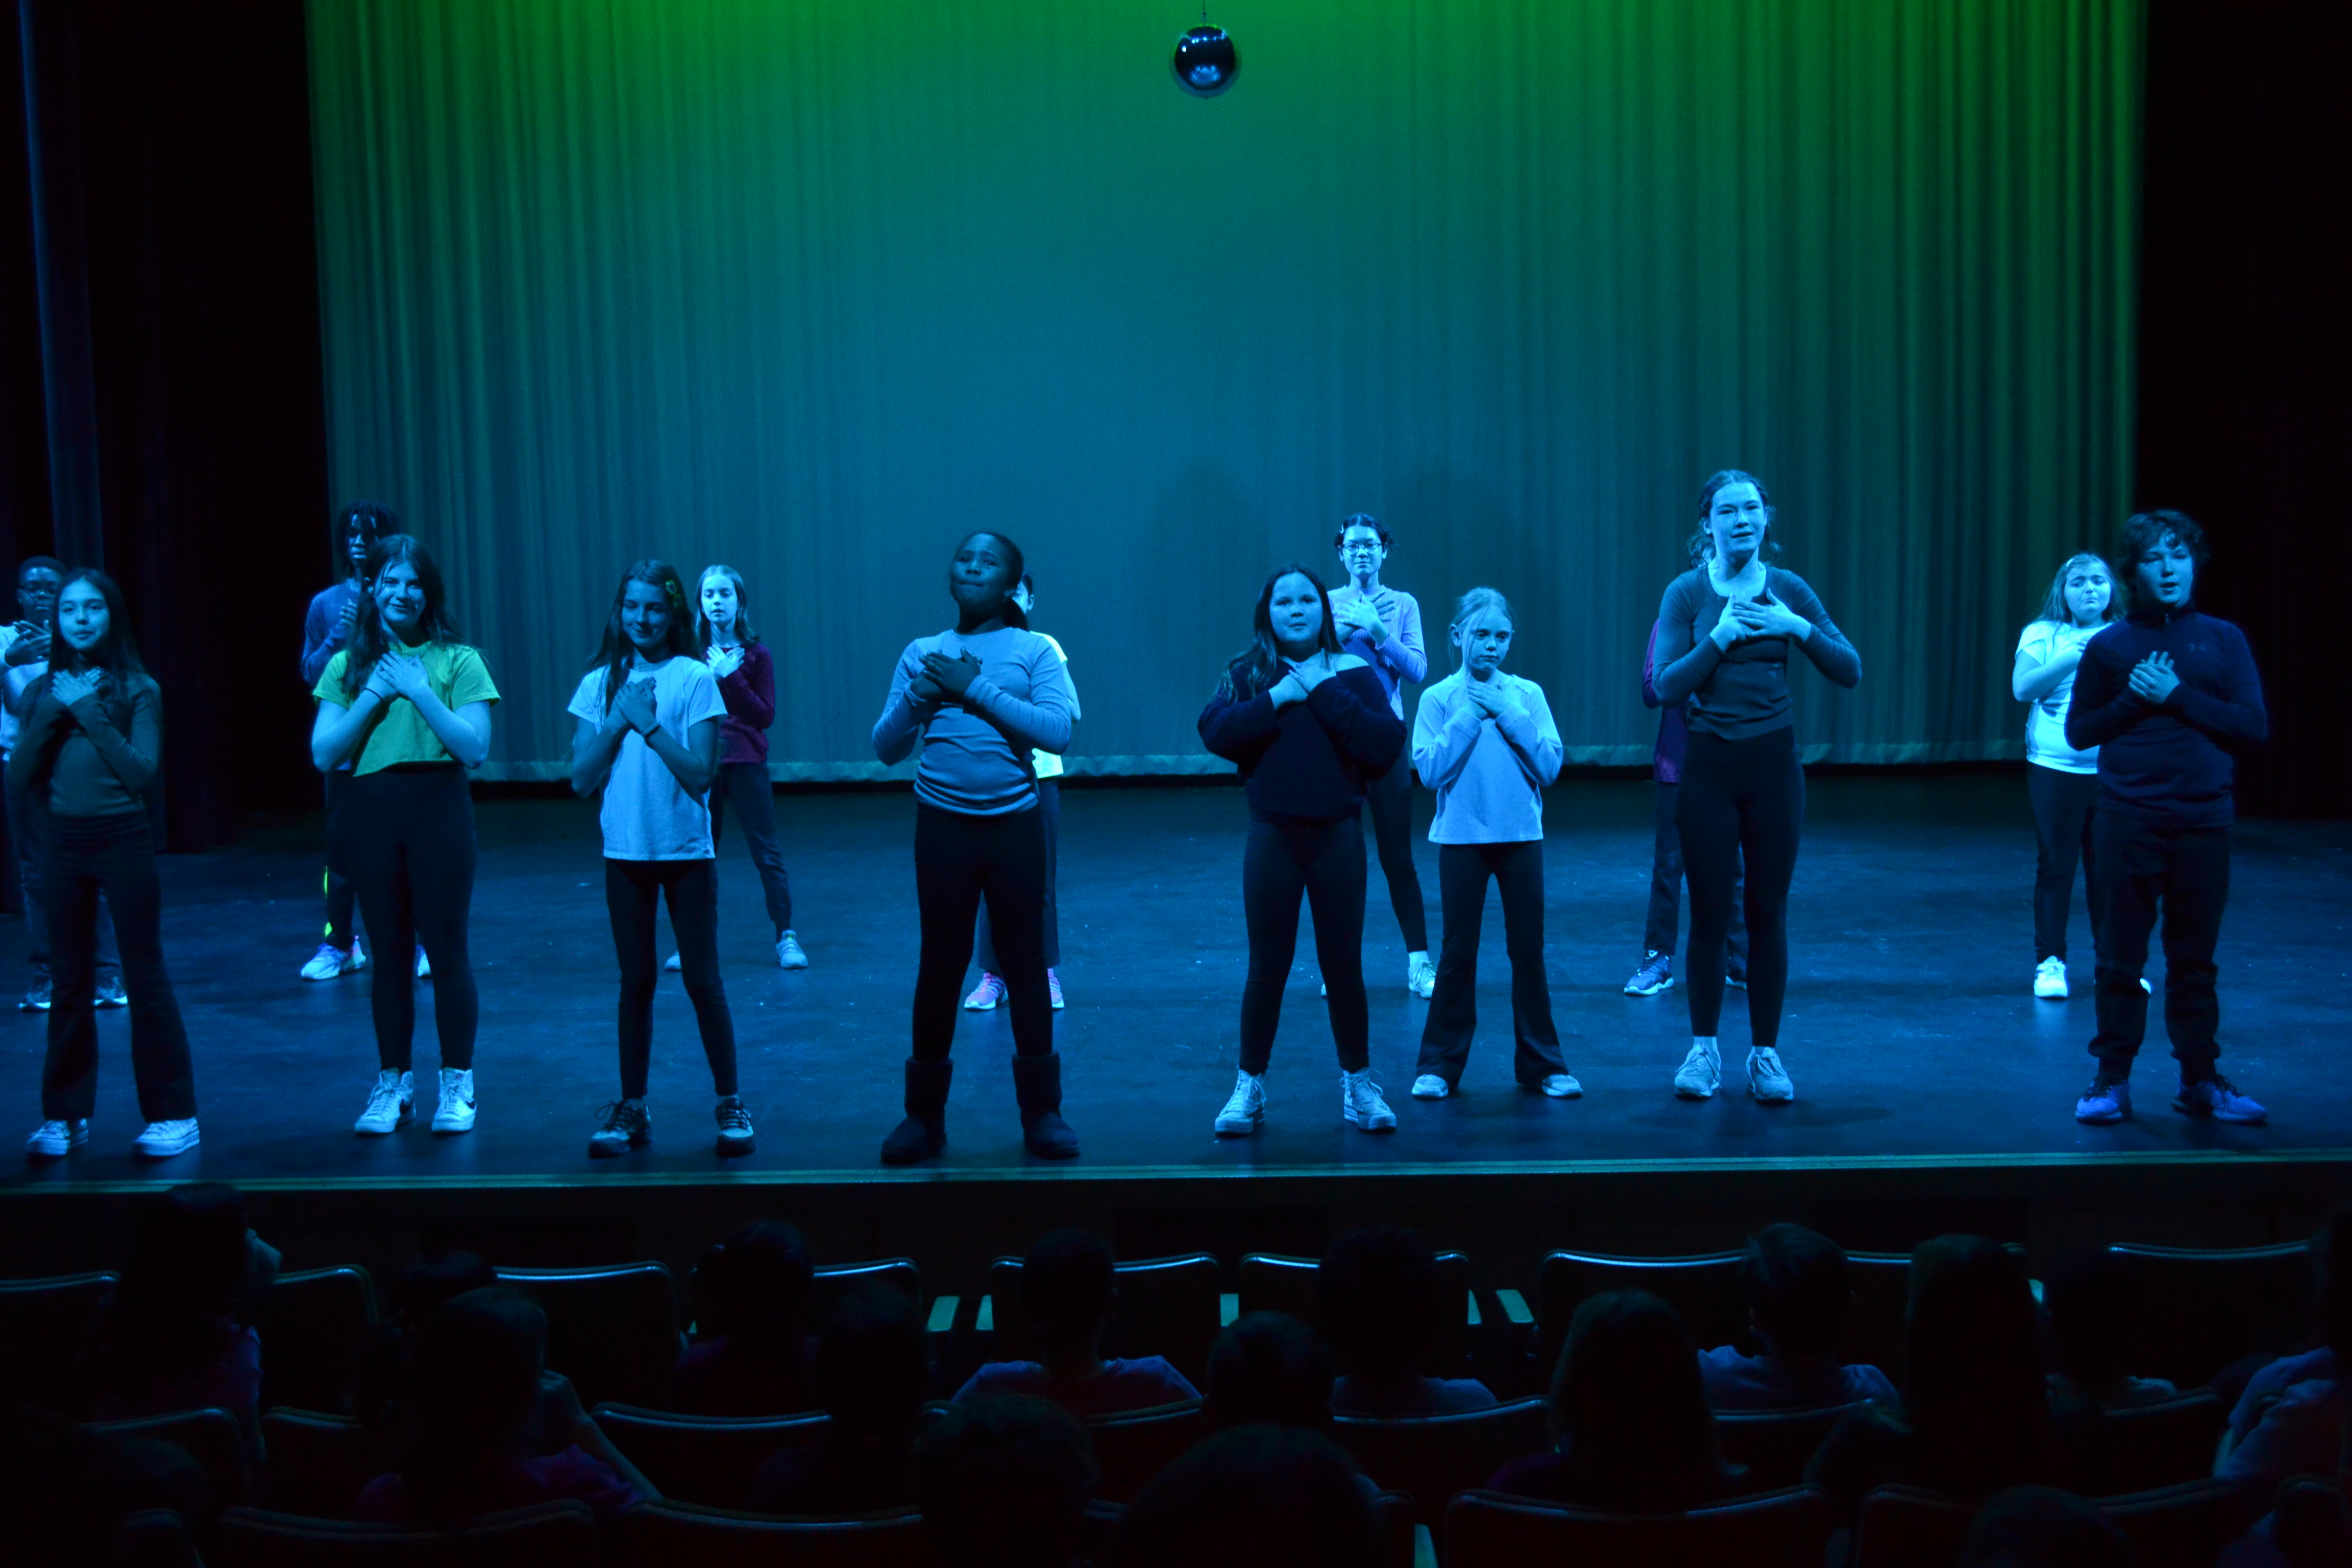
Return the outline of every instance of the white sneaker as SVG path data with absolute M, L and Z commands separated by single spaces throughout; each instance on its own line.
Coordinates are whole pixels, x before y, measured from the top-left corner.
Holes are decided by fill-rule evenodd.
M 358 952 L 356 942 L 352 951 L 336 948 L 332 944 L 322 942 L 312 956 L 301 968 L 300 976 L 304 981 L 320 982 L 331 980 L 364 967 L 364 957 Z
M 1239 1071 L 1232 1094 L 1215 1119 L 1214 1131 L 1218 1136 L 1242 1136 L 1255 1133 L 1263 1124 L 1266 1097 L 1263 1076 Z
M 46 1159 L 62 1158 L 72 1149 L 87 1142 L 89 1135 L 88 1119 L 75 1119 L 70 1121 L 48 1120 L 40 1124 L 27 1141 L 28 1157 Z
M 439 1070 L 439 1104 L 431 1124 L 435 1134 L 457 1134 L 470 1131 L 475 1124 L 477 1109 L 472 1070 L 444 1068 Z
M 425 951 L 420 943 L 415 949 L 415 974 L 420 980 L 431 979 L 432 972 L 430 963 Z
M 1436 983 L 1436 969 L 1426 951 L 1408 954 L 1408 989 L 1416 997 L 1425 999 L 1433 997 Z
M 1342 1110 L 1344 1120 L 1368 1132 L 1391 1131 L 1397 1127 L 1394 1113 L 1384 1099 L 1370 1068 L 1357 1072 L 1341 1072 Z
M 1415 1078 L 1410 1091 L 1412 1098 L 1432 1100 L 1441 1100 L 1447 1097 L 1451 1091 L 1445 1080 L 1436 1074 L 1423 1073 Z
M 776 945 L 779 966 L 786 970 L 806 969 L 809 965 L 809 961 L 793 931 L 787 930 L 780 934 Z
M 1718 1047 L 1713 1041 L 1695 1041 L 1673 1080 L 1675 1092 L 1681 1098 L 1697 1100 L 1710 1099 L 1720 1086 L 1721 1064 Z
M 2033 993 L 2038 999 L 2067 999 L 2069 991 L 2064 960 L 2053 956 L 2041 961 L 2035 972 Z
M 681 955 L 677 952 L 672 952 L 665 962 L 663 968 L 666 973 L 672 973 L 680 972 L 682 968 Z
M 194 1118 L 154 1121 L 148 1124 L 134 1142 L 134 1151 L 142 1158 L 159 1160 L 175 1156 L 197 1145 L 199 1139 L 198 1123 Z
M 983 971 L 979 981 L 961 1004 L 962 1009 L 969 1011 L 992 1011 L 1008 994 L 1001 976 Z
M 1580 1098 L 1583 1092 L 1580 1081 L 1571 1075 L 1561 1073 L 1544 1076 L 1539 1086 L 1542 1093 L 1549 1098 L 1569 1099 Z
M 2145 994 L 2152 995 L 2152 986 L 2149 981 L 2143 977 L 2137 983 Z
M 380 1069 L 362 1116 L 354 1122 L 354 1133 L 364 1136 L 379 1136 L 392 1133 L 409 1120 L 413 1112 L 414 1090 L 413 1073 Z
M 1794 1097 L 1793 1085 L 1775 1048 L 1751 1048 L 1747 1060 L 1748 1085 L 1751 1096 L 1760 1103 L 1773 1104 L 1792 1102 Z

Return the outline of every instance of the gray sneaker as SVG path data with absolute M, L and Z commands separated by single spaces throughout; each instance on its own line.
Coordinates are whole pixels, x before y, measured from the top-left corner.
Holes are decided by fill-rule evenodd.
M 592 1158 L 606 1158 L 624 1154 L 650 1142 L 650 1116 L 643 1100 L 624 1100 L 611 1102 L 600 1112 L 604 1121 L 589 1139 L 589 1152 Z
M 1759 1103 L 1778 1104 L 1791 1102 L 1794 1098 L 1793 1085 L 1779 1056 L 1776 1048 L 1751 1048 L 1747 1060 L 1747 1075 L 1749 1093 Z
M 806 969 L 809 965 L 808 958 L 797 941 L 794 931 L 788 930 L 780 934 L 776 946 L 779 966 L 786 970 Z
M 1396 1119 L 1381 1092 L 1370 1068 L 1360 1071 L 1341 1073 L 1343 1120 L 1367 1132 L 1387 1132 L 1395 1131 Z
M 1721 1064 L 1718 1046 L 1709 1042 L 1695 1041 L 1673 1080 L 1677 1097 L 1694 1100 L 1711 1099 L 1720 1086 Z

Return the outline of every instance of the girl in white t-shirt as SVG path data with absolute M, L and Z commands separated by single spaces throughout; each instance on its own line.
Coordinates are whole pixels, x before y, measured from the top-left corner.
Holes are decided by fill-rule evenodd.
M 658 978 L 655 921 L 665 890 L 687 990 L 693 1004 L 717 1094 L 718 1149 L 722 1155 L 751 1152 L 753 1129 L 738 1093 L 736 1051 L 731 1016 L 718 967 L 714 843 L 705 797 L 718 771 L 723 699 L 696 640 L 691 605 L 678 574 L 667 563 L 646 559 L 629 567 L 616 593 L 595 665 L 583 677 L 567 710 L 577 718 L 571 780 L 581 796 L 601 788 L 606 897 L 621 972 L 619 1039 L 622 1092 L 590 1141 L 592 1157 L 623 1154 L 651 1141 L 646 1106 L 654 996 Z
M 2077 859 L 2082 863 L 2087 889 L 2092 873 L 2091 818 L 2098 798 L 2097 750 L 2075 751 L 2067 742 L 2065 730 L 2075 672 L 2084 648 L 2119 613 L 2108 566 L 2101 557 L 2088 552 L 2074 555 L 2058 571 L 2038 615 L 2021 632 L 2011 677 L 2016 699 L 2030 705 L 2027 728 L 2028 786 L 2039 839 L 2034 909 L 2036 952 L 2035 995 L 2052 999 L 2066 998 L 2066 927 Z M 2096 906 L 2092 902 L 2095 944 Z

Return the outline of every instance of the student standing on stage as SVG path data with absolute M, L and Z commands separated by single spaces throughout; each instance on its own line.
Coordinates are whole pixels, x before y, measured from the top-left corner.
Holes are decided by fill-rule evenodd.
M 1655 685 L 1660 623 L 1654 621 L 1643 660 L 1642 688 L 1644 705 L 1661 710 L 1659 730 L 1654 751 L 1654 834 L 1651 893 L 1645 926 L 1643 961 L 1622 988 L 1626 995 L 1647 996 L 1672 987 L 1681 889 L 1685 874 L 1675 814 L 1681 774 L 1687 746 L 1687 721 L 1683 708 L 1661 705 Z M 1732 908 L 1727 937 L 1727 984 L 1742 987 L 1747 984 L 1748 941 L 1741 908 L 1739 868 L 1735 859 Z M 1706 559 L 1703 551 L 1694 566 Z
M 1567 1070 L 1554 1024 L 1545 965 L 1542 791 L 1558 778 L 1564 749 L 1540 686 L 1501 670 L 1515 627 L 1507 600 L 1493 588 L 1479 587 L 1462 596 L 1450 632 L 1461 668 L 1423 693 L 1412 733 L 1412 767 L 1438 797 L 1430 839 L 1438 845 L 1444 942 L 1412 1093 L 1416 1099 L 1442 1100 L 1457 1089 L 1475 1034 L 1477 952 L 1488 881 L 1500 889 L 1512 978 L 1516 1079 L 1551 1098 L 1579 1097 L 1581 1086 Z
M 1659 609 L 1656 692 L 1663 705 L 1685 705 L 1690 732 L 1675 814 L 1693 905 L 1687 982 L 1694 1041 L 1674 1080 L 1678 1096 L 1709 1099 L 1720 1085 L 1721 1061 L 1717 1039 L 1734 883 L 1745 860 L 1751 1038 L 1747 1071 L 1748 1092 L 1761 1103 L 1786 1103 L 1795 1093 L 1776 1047 L 1788 970 L 1786 904 L 1801 833 L 1805 790 L 1793 730 L 1788 677 L 1792 644 L 1832 683 L 1850 689 L 1861 678 L 1859 657 L 1801 577 L 1766 563 L 1779 553 L 1771 536 L 1772 509 L 1760 480 L 1738 469 L 1711 476 L 1703 488 L 1693 552 L 1709 546 L 1707 559 L 1669 584 Z
M 2034 995 L 2049 999 L 2067 998 L 2066 930 L 2077 860 L 2083 863 L 2086 890 L 2096 882 L 2091 824 L 2098 795 L 2098 750 L 2077 751 L 2066 739 L 2065 726 L 2076 670 L 2087 644 L 2121 613 L 2106 563 L 2095 553 L 2076 553 L 2059 569 L 2037 616 L 2023 628 L 2018 643 L 2011 679 L 2014 698 L 2030 705 L 2026 737 L 2028 790 L 2039 841 L 2033 907 L 2036 952 Z
M 1342 1119 L 1368 1132 L 1393 1131 L 1396 1121 L 1370 1069 L 1368 1007 L 1362 978 L 1361 943 L 1367 876 L 1360 813 L 1370 783 L 1402 765 L 1406 731 L 1382 683 L 1362 658 L 1341 652 L 1328 596 L 1319 580 L 1304 566 L 1291 566 L 1269 577 L 1254 609 L 1255 647 L 1232 663 L 1196 725 L 1209 751 L 1235 763 L 1245 780 L 1250 815 L 1242 872 L 1250 953 L 1241 1012 L 1239 1074 L 1213 1127 L 1218 1135 L 1253 1134 L 1263 1123 L 1267 1067 L 1295 949 L 1301 895 L 1311 907 L 1328 1016 L 1339 1060 Z
M 161 900 L 147 796 L 158 774 L 163 737 L 160 689 L 138 660 L 121 591 L 105 574 L 85 569 L 68 574 L 58 599 L 49 668 L 28 690 L 20 737 L 7 766 L 9 788 L 26 795 L 43 819 L 41 889 L 48 917 L 54 988 L 43 1074 L 43 1121 L 27 1143 L 31 1156 L 55 1159 L 87 1141 L 96 1089 L 97 1036 L 94 1014 L 100 894 L 104 890 L 121 946 L 131 1015 L 132 1064 L 144 1128 L 133 1146 L 143 1158 L 169 1158 L 196 1145 L 199 1136 L 189 1043 L 159 942 Z
M 2202 528 L 2184 513 L 2167 510 L 2134 515 L 2125 526 L 2119 561 L 2130 591 L 2130 616 L 2091 639 L 2078 667 L 2064 736 L 2078 750 L 2098 749 L 2099 798 L 2092 820 L 2097 1032 L 2089 1048 L 2100 1066 L 2076 1107 L 2077 1121 L 2100 1125 L 2130 1116 L 2128 1073 L 2144 1037 L 2148 1000 L 2140 977 L 2160 908 L 2166 965 L 2165 1022 L 2180 1078 L 2173 1107 L 2184 1114 L 2235 1124 L 2262 1123 L 2267 1112 L 2216 1070 L 2219 1013 L 2214 957 L 2228 889 L 2233 805 L 2233 746 L 2260 744 L 2268 733 L 2259 677 L 2242 631 L 2193 608 L 2193 589 L 2210 552 Z
M 0 630 L 0 672 L 5 678 L 5 707 L 0 707 L 0 764 L 14 752 L 29 689 L 47 671 L 58 595 L 66 577 L 63 563 L 49 556 L 33 556 L 19 565 L 17 596 L 22 619 Z M 5 790 L 7 825 L 26 918 L 32 982 L 18 1006 L 20 1011 L 47 1011 L 51 1007 L 52 984 L 47 921 L 42 897 L 39 813 L 34 803 L 13 786 Z M 110 912 L 101 893 L 96 962 L 96 1006 L 111 1009 L 127 1005 Z
M 656 922 L 664 894 L 716 1094 L 717 1148 L 722 1155 L 748 1153 L 754 1148 L 753 1127 L 738 1092 L 735 1033 L 718 964 L 714 841 L 705 796 L 717 774 L 725 704 L 696 639 L 694 611 L 677 572 L 667 563 L 646 559 L 630 565 L 616 591 L 595 664 L 583 676 L 567 710 L 577 718 L 571 777 L 576 795 L 604 789 L 600 816 L 605 861 L 605 894 L 622 979 L 617 1020 L 622 1092 L 589 1141 L 592 1157 L 619 1156 L 651 1142 L 647 1107 L 653 1003 L 658 980 Z
M 916 779 L 915 871 L 921 927 L 920 959 L 912 1007 L 912 1052 L 905 1066 L 905 1118 L 882 1142 L 884 1163 L 912 1164 L 942 1151 L 958 993 L 972 953 L 975 917 L 984 899 L 1010 998 L 1015 1051 L 1013 1070 L 1026 1148 L 1040 1157 L 1064 1160 L 1078 1153 L 1077 1138 L 1061 1115 L 1060 1058 L 1055 1053 L 1043 937 L 1049 859 L 1032 752 L 1062 752 L 1070 742 L 1074 708 L 1061 654 L 1049 640 L 1029 630 L 1015 593 L 1024 571 L 1022 552 L 1003 535 L 977 531 L 960 542 L 950 566 L 948 585 L 959 616 L 954 628 L 910 642 L 900 656 L 871 740 L 878 760 L 891 765 L 922 746 Z
M 441 1059 L 435 1133 L 469 1132 L 477 1115 L 473 1062 L 479 1002 L 468 952 L 468 923 L 478 851 L 467 773 L 487 757 L 496 689 L 478 651 L 462 642 L 446 611 L 443 577 L 430 551 L 408 535 L 379 537 L 365 559 L 365 592 L 343 647 L 329 658 L 317 683 L 311 760 L 327 775 L 349 768 L 330 827 L 330 859 L 349 876 L 380 950 L 398 954 L 420 946 L 436 963 L 435 1010 Z M 373 1137 L 393 1132 L 414 1114 L 415 981 L 403 964 L 379 964 L 370 982 L 380 1069 L 354 1132 Z
M 1381 687 L 1391 712 L 1402 722 L 1402 684 L 1423 679 L 1428 665 L 1418 604 L 1411 595 L 1381 585 L 1381 571 L 1393 543 L 1393 533 L 1371 515 L 1358 513 L 1348 517 L 1334 540 L 1349 581 L 1329 592 L 1330 609 L 1342 651 L 1365 662 Z M 1408 955 L 1408 987 L 1416 996 L 1430 997 L 1435 988 L 1435 970 L 1429 954 L 1424 903 L 1412 858 L 1411 761 L 1402 752 L 1392 768 L 1368 782 L 1368 803 L 1380 861 Z
M 1059 797 L 1058 780 L 1065 769 L 1060 755 L 1037 748 L 1030 755 L 1035 775 L 1045 847 L 1044 944 L 1048 990 L 1053 1010 L 1062 1010 L 1066 1003 L 1057 975 L 1059 960 L 1057 889 Z M 992 1011 L 1007 994 L 999 966 L 986 908 L 979 914 L 975 956 L 982 972 L 981 980 L 962 1004 L 966 1010 Z M 1074 723 L 1082 718 L 1082 709 L 1068 675 L 1066 652 L 1050 634 L 1038 633 L 1063 662 L 1065 684 L 1069 688 L 1070 718 Z M 1034 574 L 1024 571 L 1013 598 L 1025 616 L 1033 613 L 1034 601 Z
M 363 598 L 365 562 L 377 540 L 402 531 L 397 513 L 377 502 L 362 500 L 341 508 L 331 521 L 331 550 L 346 570 L 343 578 L 312 597 L 306 615 L 300 668 L 305 689 L 315 691 L 330 659 L 352 642 Z M 323 877 L 327 919 L 320 945 L 300 971 L 303 980 L 324 981 L 367 968 L 368 958 L 353 921 L 354 891 L 350 878 L 333 863 L 331 852 Z M 337 803 L 351 775 L 348 767 L 325 772 L 324 787 L 331 842 Z
M 751 626 L 740 574 L 728 565 L 707 566 L 699 580 L 698 628 L 728 713 L 722 722 L 719 768 L 709 796 L 713 844 L 720 833 L 727 802 L 733 801 L 747 847 L 761 877 L 780 968 L 804 969 L 809 963 L 793 929 L 791 888 L 775 829 L 772 786 L 768 771 L 768 731 L 776 713 L 772 656 Z M 674 952 L 665 967 L 678 970 L 681 959 Z

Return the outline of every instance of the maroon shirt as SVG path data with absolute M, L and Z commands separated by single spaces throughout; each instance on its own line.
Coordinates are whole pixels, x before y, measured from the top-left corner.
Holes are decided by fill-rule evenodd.
M 772 658 L 765 644 L 751 641 L 742 646 L 743 660 L 737 669 L 717 683 L 727 710 L 722 721 L 720 763 L 765 763 L 770 750 L 767 731 L 775 720 L 775 706 Z

